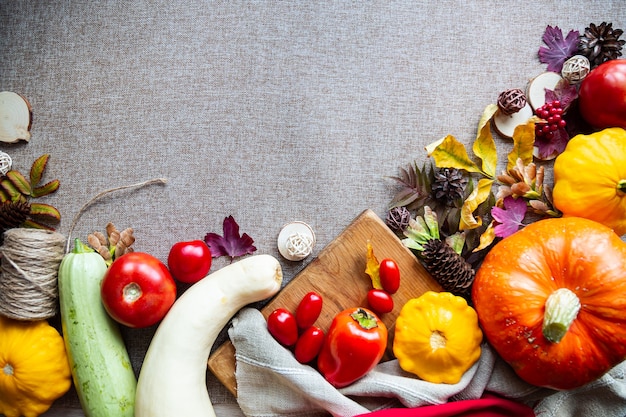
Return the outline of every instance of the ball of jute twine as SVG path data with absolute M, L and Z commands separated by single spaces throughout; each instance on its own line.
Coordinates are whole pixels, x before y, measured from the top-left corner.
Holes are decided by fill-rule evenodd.
M 4 241 L 0 249 L 0 315 L 20 320 L 29 320 L 50 319 L 58 313 L 58 271 L 61 261 L 70 248 L 70 240 L 60 233 L 41 229 L 16 228 L 7 230 L 4 234 Z M 168 181 L 162 177 L 128 185 L 112 188 L 99 193 L 84 204 L 74 218 L 69 230 L 70 237 L 80 217 L 92 204 L 111 193 L 122 190 L 147 186 L 154 184 L 164 184 Z
M 58 297 L 57 276 L 59 266 L 65 253 L 65 236 L 59 233 L 46 230 L 23 228 L 8 229 L 4 234 L 4 241 L 0 249 L 1 262 L 0 267 L 0 314 L 6 317 L 21 320 L 35 320 L 52 318 L 57 312 L 57 301 Z

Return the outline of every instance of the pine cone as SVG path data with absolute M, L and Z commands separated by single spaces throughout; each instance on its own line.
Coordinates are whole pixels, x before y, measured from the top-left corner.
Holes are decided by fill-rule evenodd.
M 424 245 L 424 249 L 421 254 L 424 265 L 427 270 L 443 288 L 444 290 L 469 299 L 471 296 L 471 288 L 475 276 L 475 272 L 469 263 L 442 240 L 436 239 L 432 239 Z
M 2 232 L 12 228 L 19 227 L 28 217 L 30 213 L 30 204 L 24 200 L 19 200 L 17 201 L 6 201 L 0 205 L 0 228 Z
M 468 178 L 464 176 L 461 170 L 454 168 L 445 168 L 437 170 L 434 175 L 434 181 L 431 188 L 433 197 L 449 206 L 453 206 L 456 201 L 463 198 L 466 186 L 468 182 Z
M 598 26 L 592 23 L 585 30 L 584 34 L 579 37 L 579 52 L 588 58 L 591 64 L 592 68 L 597 66 L 606 61 L 616 59 L 622 55 L 621 50 L 626 41 L 618 38 L 623 34 L 623 30 L 619 29 L 612 29 L 612 23 L 603 22 Z

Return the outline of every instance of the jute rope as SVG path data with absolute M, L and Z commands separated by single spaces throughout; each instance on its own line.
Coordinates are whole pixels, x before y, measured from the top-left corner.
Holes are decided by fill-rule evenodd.
M 74 218 L 69 230 L 68 239 L 62 234 L 46 230 L 25 228 L 15 228 L 7 230 L 4 234 L 4 240 L 0 250 L 0 315 L 19 320 L 36 320 L 52 318 L 58 311 L 58 287 L 57 282 L 59 266 L 64 256 L 69 250 L 72 233 L 81 215 L 94 203 L 108 194 L 121 190 L 143 187 L 154 184 L 164 184 L 168 181 L 162 177 L 134 184 L 112 188 L 99 193 L 84 204 Z
M 64 255 L 65 236 L 56 232 L 46 230 L 23 228 L 14 228 L 6 231 L 4 235 L 4 241 L 0 249 L 2 260 L 0 267 L 0 315 L 20 320 L 35 320 L 52 318 L 57 312 L 57 300 L 58 296 L 57 277 L 58 268 Z

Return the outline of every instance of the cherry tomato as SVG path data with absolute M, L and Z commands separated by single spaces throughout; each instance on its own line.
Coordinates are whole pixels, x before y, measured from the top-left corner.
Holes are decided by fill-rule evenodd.
M 114 260 L 104 276 L 101 286 L 101 296 L 104 307 L 111 317 L 120 323 L 129 327 L 136 328 L 148 327 L 162 320 L 173 304 L 176 298 L 176 284 L 168 269 L 161 261 L 149 254 L 140 252 L 130 252 Z
M 301 300 L 296 310 L 296 318 L 297 324 L 300 329 L 306 329 L 312 326 L 318 318 L 321 312 L 323 303 L 322 297 L 315 292 L 309 292 Z
M 275 310 L 268 316 L 267 321 L 268 330 L 273 337 L 281 344 L 288 347 L 292 346 L 298 341 L 298 329 L 295 317 L 291 312 L 283 308 L 279 308 Z
M 387 293 L 392 294 L 396 293 L 398 291 L 400 283 L 400 272 L 399 268 L 397 264 L 393 259 L 385 258 L 380 262 L 379 269 L 379 273 L 381 284 L 383 288 Z
M 387 313 L 392 311 L 394 307 L 394 303 L 392 298 L 389 293 L 383 290 L 376 289 L 372 289 L 368 291 L 367 298 L 368 304 L 371 309 L 378 314 L 382 314 Z
M 587 122 L 594 127 L 601 129 L 611 127 L 619 127 L 626 128 L 626 59 L 615 59 L 603 63 L 592 70 L 582 81 L 579 90 L 579 101 L 580 113 Z
M 179 281 L 186 283 L 194 283 L 200 280 L 206 276 L 211 268 L 212 260 L 211 252 L 207 244 L 201 240 L 192 240 L 194 241 L 177 242 L 171 248 L 168 257 L 168 266 L 172 275 Z
M 296 359 L 301 363 L 305 364 L 314 360 L 318 355 L 324 342 L 325 335 L 322 329 L 315 326 L 311 326 L 302 333 L 296 342 L 294 354 Z

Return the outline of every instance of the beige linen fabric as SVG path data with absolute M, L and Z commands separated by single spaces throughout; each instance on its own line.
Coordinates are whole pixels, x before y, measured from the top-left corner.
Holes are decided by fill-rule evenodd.
M 314 256 L 367 207 L 383 216 L 395 189 L 388 176 L 397 174 L 400 166 L 427 161 L 423 146 L 450 133 L 466 144 L 473 140 L 481 111 L 505 89 L 520 87 L 546 68 L 536 58 L 546 24 L 582 31 L 589 22 L 613 21 L 615 27 L 626 28 L 626 8 L 622 0 L 502 1 L 473 0 L 339 2 L 271 1 L 177 1 L 4 0 L 0 2 L 0 89 L 22 93 L 32 103 L 34 116 L 31 143 L 0 144 L 0 150 L 10 153 L 16 168 L 26 173 L 35 158 L 48 152 L 51 156 L 45 179 L 61 179 L 60 191 L 44 200 L 58 207 L 64 217 L 58 231 L 67 235 L 71 220 L 87 200 L 106 189 L 159 177 L 167 178 L 167 185 L 117 192 L 98 201 L 82 216 L 72 236 L 84 238 L 110 221 L 120 228 L 133 227 L 137 238 L 136 248 L 165 260 L 173 242 L 201 238 L 208 232 L 220 232 L 223 218 L 232 214 L 244 232 L 253 237 L 259 252 L 279 256 L 275 241 L 282 224 L 296 219 L 309 223 L 318 235 Z M 137 373 L 155 328 L 124 331 Z M 208 387 L 215 404 L 234 404 L 234 398 L 209 374 Z M 287 282 L 313 258 L 298 263 L 281 260 Z M 57 406 L 79 407 L 72 392 L 58 402 Z

